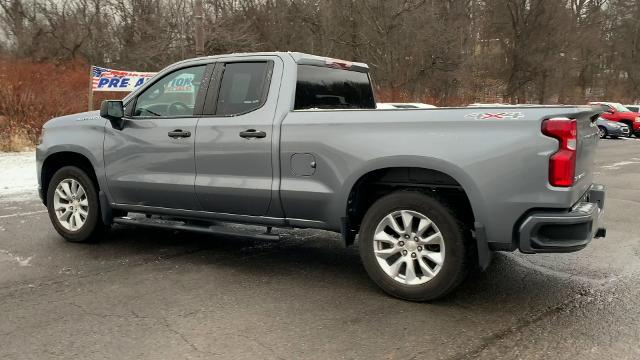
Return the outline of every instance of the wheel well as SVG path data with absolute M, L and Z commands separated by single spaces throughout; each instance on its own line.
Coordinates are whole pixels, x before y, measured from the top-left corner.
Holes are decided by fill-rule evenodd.
M 92 164 L 85 156 L 74 152 L 59 152 L 53 154 L 46 158 L 42 166 L 41 177 L 42 188 L 45 205 L 47 200 L 47 194 L 49 183 L 56 172 L 61 168 L 67 166 L 75 166 L 85 171 L 93 182 L 97 189 L 99 189 L 99 184 Z
M 456 216 L 472 230 L 474 226 L 474 216 L 468 196 L 462 186 L 450 176 L 442 172 L 430 169 L 409 167 L 386 168 L 373 171 L 364 175 L 355 183 L 348 197 L 347 212 L 350 227 L 357 232 L 362 220 L 369 207 L 378 199 L 392 192 L 400 190 L 408 190 L 421 191 L 436 198 L 454 211 Z

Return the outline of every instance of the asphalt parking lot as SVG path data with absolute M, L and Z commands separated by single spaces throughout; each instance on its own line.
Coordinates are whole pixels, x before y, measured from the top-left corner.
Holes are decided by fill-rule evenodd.
M 471 275 L 455 293 L 435 303 L 410 303 L 386 296 L 367 278 L 355 248 L 344 249 L 337 234 L 315 231 L 283 231 L 281 240 L 269 241 L 206 236 L 195 234 L 122 227 L 115 228 L 104 242 L 88 245 L 66 243 L 54 232 L 42 205 L 33 195 L 0 199 L 0 359 L 58 358 L 247 359 L 497 359 L 565 359 L 640 358 L 640 236 L 637 231 L 640 220 L 640 140 L 601 140 L 596 161 L 596 179 L 608 186 L 606 205 L 607 238 L 594 240 L 588 248 L 578 253 L 541 255 L 497 254 L 488 271 Z

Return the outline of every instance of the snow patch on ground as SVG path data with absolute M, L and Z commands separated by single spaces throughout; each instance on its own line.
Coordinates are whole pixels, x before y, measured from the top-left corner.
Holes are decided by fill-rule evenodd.
M 602 166 L 602 168 L 607 169 L 617 170 L 618 169 L 621 167 L 628 165 L 635 164 L 640 164 L 640 158 L 632 158 L 631 161 L 623 161 L 612 164 L 613 165 Z
M 4 250 L 0 249 L 0 255 L 4 255 L 5 256 L 11 261 L 15 261 L 20 266 L 31 266 L 30 262 L 33 258 L 33 256 L 27 257 L 21 257 L 14 254 L 6 250 Z
M 37 198 L 37 178 L 35 160 L 35 152 L 31 151 L 27 152 L 7 153 L 0 153 L 0 203 L 7 201 L 22 201 Z

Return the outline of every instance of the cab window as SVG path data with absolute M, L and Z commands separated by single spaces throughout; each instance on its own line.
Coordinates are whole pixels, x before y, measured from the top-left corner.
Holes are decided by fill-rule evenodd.
M 308 65 L 298 65 L 294 110 L 323 109 L 375 109 L 376 105 L 368 73 Z
M 224 65 L 224 69 L 220 85 L 218 98 L 216 108 L 216 115 L 223 116 L 232 116 L 247 113 L 255 110 L 259 108 L 264 104 L 268 90 L 269 80 L 269 62 L 240 62 L 238 63 L 228 63 Z
M 137 99 L 133 115 L 139 117 L 186 117 L 194 115 L 196 99 L 201 84 L 206 65 L 184 68 L 167 75 L 142 92 Z

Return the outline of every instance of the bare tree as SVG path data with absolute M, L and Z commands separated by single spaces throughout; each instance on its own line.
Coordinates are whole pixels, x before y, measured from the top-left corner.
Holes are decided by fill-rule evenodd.
M 151 71 L 196 54 L 194 5 L 203 3 L 204 54 L 253 51 L 300 51 L 370 63 L 376 85 L 385 96 L 406 100 L 425 99 L 442 105 L 478 101 L 541 102 L 579 103 L 595 98 L 611 98 L 631 101 L 640 98 L 640 3 L 636 0 L 196 0 L 41 0 L 0 0 L 0 52 L 8 56 L 43 61 L 78 59 L 97 64 Z

